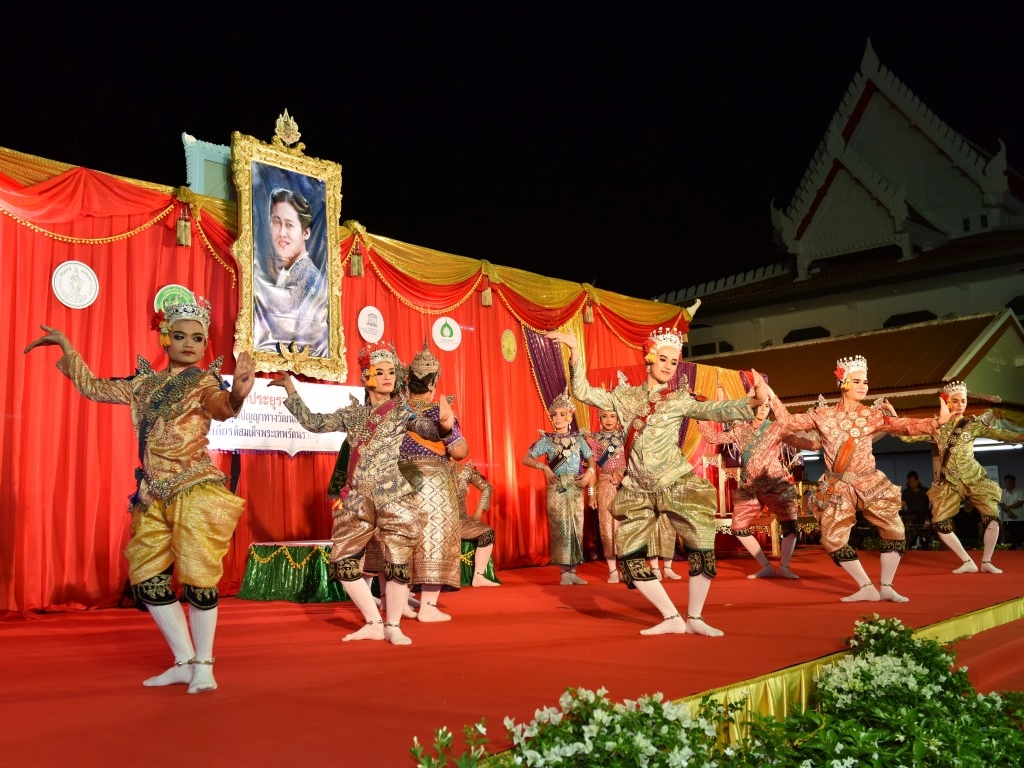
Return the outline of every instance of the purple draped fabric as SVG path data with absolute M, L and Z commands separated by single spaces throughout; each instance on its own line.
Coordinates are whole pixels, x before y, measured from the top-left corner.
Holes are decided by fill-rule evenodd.
M 523 330 L 526 341 L 526 347 L 546 408 L 560 394 L 566 391 L 567 383 L 564 362 L 559 344 L 524 326 Z M 570 426 L 572 432 L 578 428 L 574 417 Z

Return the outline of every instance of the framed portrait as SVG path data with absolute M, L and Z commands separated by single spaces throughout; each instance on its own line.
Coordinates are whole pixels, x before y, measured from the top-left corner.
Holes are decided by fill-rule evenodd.
M 235 332 L 235 353 L 250 351 L 257 371 L 287 371 L 329 381 L 344 381 L 347 372 L 339 303 L 341 283 L 338 228 L 341 200 L 341 165 L 304 156 L 299 148 L 290 148 L 278 140 L 272 145 L 236 132 L 232 135 L 231 154 L 238 209 L 238 236 L 232 249 L 240 274 L 240 300 Z

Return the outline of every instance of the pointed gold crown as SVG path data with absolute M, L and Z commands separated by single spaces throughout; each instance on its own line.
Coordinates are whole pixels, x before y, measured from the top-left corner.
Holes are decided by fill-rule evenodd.
M 440 364 L 438 358 L 430 351 L 428 342 L 425 338 L 422 348 L 412 360 L 409 367 L 412 373 L 419 379 L 423 379 L 434 372 L 439 378 L 440 370 Z
M 836 380 L 841 383 L 846 380 L 848 374 L 852 371 L 864 371 L 866 375 L 868 368 L 867 362 L 865 357 L 858 355 L 857 356 L 845 357 L 838 359 L 836 363 L 835 376 Z
M 566 390 L 561 393 L 552 400 L 548 407 L 548 413 L 551 414 L 556 408 L 566 408 L 571 415 L 575 413 L 575 407 L 571 399 L 568 394 L 568 387 Z
M 966 398 L 967 394 L 967 384 L 958 380 L 954 380 L 949 382 L 944 386 L 943 391 L 946 395 L 951 395 L 958 392 L 962 393 Z
M 200 296 L 194 303 L 184 302 L 169 306 L 164 309 L 164 319 L 169 330 L 177 321 L 192 320 L 199 322 L 208 334 L 211 315 L 211 305 L 205 298 Z

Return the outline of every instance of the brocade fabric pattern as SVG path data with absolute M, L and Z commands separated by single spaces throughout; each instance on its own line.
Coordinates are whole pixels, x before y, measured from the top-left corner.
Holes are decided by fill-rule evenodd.
M 688 549 L 700 551 L 713 551 L 717 505 L 715 489 L 708 481 L 695 475 L 691 465 L 679 448 L 679 430 L 684 418 L 725 422 L 752 419 L 754 415 L 747 398 L 723 401 L 699 401 L 684 389 L 669 391 L 665 385 L 651 390 L 646 385 L 634 386 L 623 384 L 610 391 L 589 385 L 583 366 L 573 365 L 571 369 L 572 391 L 577 399 L 603 410 L 614 410 L 625 427 L 628 452 L 626 475 L 613 503 L 613 514 L 620 523 L 616 532 L 616 552 L 620 560 L 641 550 L 647 551 L 657 539 L 659 518 L 667 514 L 669 523 Z
M 142 458 L 142 474 L 139 478 L 138 502 L 146 506 L 156 499 L 166 500 L 188 487 L 207 481 L 224 482 L 226 476 L 213 465 L 207 450 L 207 436 L 212 420 L 224 421 L 237 415 L 241 408 L 233 409 L 229 402 L 229 395 L 219 375 L 219 361 L 207 371 L 188 369 L 172 375 L 170 370 L 154 371 L 143 357 L 138 358 L 138 369 L 134 376 L 122 379 L 102 379 L 96 377 L 75 350 L 57 360 L 57 366 L 83 396 L 97 402 L 130 405 L 133 424 L 137 437 L 144 421 L 148 426 Z
M 1024 443 L 1024 434 L 992 427 L 985 423 L 984 417 L 951 418 L 934 436 L 901 437 L 904 442 L 917 442 L 932 440 L 937 446 L 941 462 L 936 480 L 928 491 L 928 496 L 932 503 L 932 520 L 936 523 L 953 518 L 959 512 L 962 500 L 970 500 L 983 516 L 996 518 L 1000 516 L 999 503 L 1003 489 L 988 477 L 984 469 L 974 456 L 974 442 L 980 437 L 1007 443 Z
M 450 469 L 446 446 L 462 438 L 461 429 L 456 419 L 450 434 L 442 436 L 438 403 L 413 396 L 408 403 L 414 415 L 414 427 L 401 443 L 398 466 L 414 490 L 411 500 L 421 515 L 422 537 L 414 548 L 410 564 L 412 585 L 440 585 L 456 589 L 461 588 L 461 527 L 455 481 Z
M 819 436 L 826 471 L 819 482 L 818 490 L 811 500 L 811 506 L 822 528 L 821 543 L 826 552 L 832 554 L 848 546 L 850 532 L 856 522 L 856 511 L 861 509 L 866 520 L 876 527 L 883 542 L 905 542 L 905 529 L 899 514 L 901 506 L 901 489 L 876 468 L 871 439 L 877 433 L 914 436 L 934 434 L 939 429 L 936 419 L 912 419 L 888 417 L 878 408 L 861 405 L 853 410 L 841 410 L 839 405 L 827 405 L 821 397 L 819 404 L 802 414 L 791 414 L 776 396 L 771 398 L 772 409 L 781 428 L 788 433 L 815 430 Z
M 698 422 L 698 428 L 706 442 L 717 445 L 735 445 L 741 453 L 741 480 L 733 494 L 731 530 L 735 532 L 747 530 L 754 519 L 761 515 L 762 508 L 767 509 L 780 523 L 797 519 L 799 511 L 799 498 L 788 468 L 784 462 L 783 445 L 788 444 L 795 448 L 810 448 L 815 444 L 809 439 L 785 433 L 777 422 L 765 421 L 755 428 L 754 422 L 737 422 L 727 431 L 715 431 L 705 422 Z
M 134 586 L 153 578 L 174 564 L 179 583 L 202 588 L 215 588 L 223 573 L 222 561 L 245 502 L 224 487 L 225 476 L 210 460 L 207 435 L 212 421 L 233 418 L 241 410 L 232 407 L 223 380 L 219 377 L 220 359 L 207 372 L 194 366 L 177 372 L 153 370 L 146 359 L 139 357 L 136 375 L 121 379 L 102 379 L 95 376 L 78 353 L 72 350 L 57 361 L 58 368 L 84 397 L 97 402 L 130 405 L 134 430 L 140 439 L 142 466 L 136 472 L 137 487 L 132 506 L 131 537 L 124 551 L 129 565 L 129 580 Z

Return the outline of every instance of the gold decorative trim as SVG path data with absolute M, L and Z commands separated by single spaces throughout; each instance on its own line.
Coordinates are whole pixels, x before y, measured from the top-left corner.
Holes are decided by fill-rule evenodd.
M 341 273 L 339 227 L 341 200 L 341 166 L 335 163 L 303 156 L 300 147 L 283 147 L 278 136 L 273 146 L 235 131 L 231 143 L 232 165 L 238 200 L 238 236 L 231 249 L 239 270 L 239 309 L 236 321 L 234 351 L 236 356 L 245 350 L 251 353 L 257 371 L 274 372 L 284 370 L 322 380 L 344 381 L 347 374 L 343 329 L 340 315 Z M 294 179 L 317 188 L 323 185 L 322 220 L 314 204 L 313 228 L 322 227 L 325 250 L 321 267 L 327 280 L 327 348 L 320 355 L 308 344 L 301 346 L 293 340 L 281 339 L 276 350 L 268 349 L 264 342 L 259 350 L 255 348 L 254 280 L 257 269 L 254 226 L 254 167 L 261 175 L 307 177 Z M 259 200 L 257 204 L 266 205 L 268 200 Z

